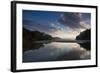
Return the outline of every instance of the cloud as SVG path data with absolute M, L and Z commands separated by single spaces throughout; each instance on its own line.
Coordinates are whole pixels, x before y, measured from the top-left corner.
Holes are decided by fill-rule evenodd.
M 86 16 L 85 13 L 71 13 L 71 12 L 63 13 L 63 14 L 62 13 L 58 21 L 59 22 L 65 26 L 71 28 L 71 29 L 78 29 L 78 28 L 86 29 L 87 27 L 85 25 L 86 24 Z M 88 21 L 89 24 L 90 20 Z M 82 24 L 84 22 L 84 24 Z M 83 22 L 81 23 L 81 22 Z M 89 18 L 88 18 L 89 19 Z
M 23 27 L 24 27 L 29 30 L 34 31 L 39 31 L 44 32 L 53 36 L 54 37 L 67 38 L 71 38 L 71 39 L 76 37 L 81 31 L 83 31 L 88 28 L 91 28 L 90 23 L 91 25 L 91 23 L 90 19 L 91 21 L 91 15 L 88 13 L 79 13 L 69 12 L 63 13 L 64 12 L 60 13 L 56 20 L 52 21 L 46 20 L 47 19 L 42 20 L 38 21 L 40 20 L 28 19 L 23 19 Z
M 32 20 L 33 21 L 29 20 L 23 20 L 23 27 L 27 29 L 32 31 L 36 31 L 47 32 L 47 33 L 52 32 L 58 30 L 56 27 L 52 27 L 52 26 L 48 24 L 50 23 L 45 24 L 36 22 Z
M 75 39 L 76 37 L 79 33 L 76 31 L 71 31 L 67 32 L 59 30 L 57 30 L 48 34 L 52 35 L 54 37 L 64 38 L 63 39 L 65 38 L 70 39 Z

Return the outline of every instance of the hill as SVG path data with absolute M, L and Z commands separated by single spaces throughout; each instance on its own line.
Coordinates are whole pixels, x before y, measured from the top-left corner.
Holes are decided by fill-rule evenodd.
M 23 29 L 23 49 L 24 51 L 30 49 L 37 49 L 41 47 L 42 46 L 44 45 L 41 43 L 35 43 L 35 41 L 49 40 L 53 39 L 51 38 L 53 37 L 45 33 L 38 31 L 31 31 L 24 28 Z
M 76 40 L 82 40 L 80 41 L 85 40 L 89 40 L 89 42 L 81 43 L 79 43 L 81 46 L 88 50 L 92 49 L 91 48 L 91 29 L 88 29 L 84 31 L 79 34 L 76 38 Z

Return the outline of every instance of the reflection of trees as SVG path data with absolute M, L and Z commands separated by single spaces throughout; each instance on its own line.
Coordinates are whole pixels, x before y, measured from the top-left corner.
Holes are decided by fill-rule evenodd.
M 53 38 L 49 35 L 42 32 L 36 31 L 30 31 L 24 28 L 23 29 L 23 51 L 29 50 L 32 49 L 37 49 L 43 46 L 43 43 L 34 43 L 37 41 L 50 40 Z
M 39 49 L 39 48 L 44 46 L 43 43 L 36 43 L 32 42 L 34 43 L 27 43 L 27 45 L 24 44 L 23 48 L 23 52 L 28 50 Z
M 76 40 L 82 40 L 80 41 L 85 40 L 89 40 L 89 42 L 78 43 L 81 45 L 79 46 L 81 46 L 88 50 L 92 49 L 91 48 L 91 29 L 88 29 L 84 31 L 79 34 L 76 38 Z
M 85 43 L 79 43 L 79 45 L 87 50 L 90 50 L 91 48 L 91 42 L 87 42 Z

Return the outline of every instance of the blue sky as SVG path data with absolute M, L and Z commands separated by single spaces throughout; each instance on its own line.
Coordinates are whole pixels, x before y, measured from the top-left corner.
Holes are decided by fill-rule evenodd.
M 39 31 L 44 32 L 54 37 L 57 37 L 69 39 L 75 39 L 76 36 L 82 31 L 86 29 L 89 29 L 91 25 L 91 14 L 89 13 L 83 13 L 67 12 L 57 12 L 45 11 L 41 11 L 27 10 L 23 10 L 23 27 L 29 30 L 34 31 Z

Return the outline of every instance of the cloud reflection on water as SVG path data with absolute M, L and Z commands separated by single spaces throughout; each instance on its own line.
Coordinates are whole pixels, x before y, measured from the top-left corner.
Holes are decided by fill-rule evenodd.
M 55 42 L 51 42 L 53 43 L 44 44 L 44 47 L 42 47 L 38 49 L 29 50 L 24 52 L 23 57 L 23 62 L 34 62 L 49 61 L 54 61 L 69 60 L 77 60 L 86 59 L 90 59 L 90 52 L 85 49 L 81 47 L 80 46 L 79 44 L 75 43 L 65 43 Z

